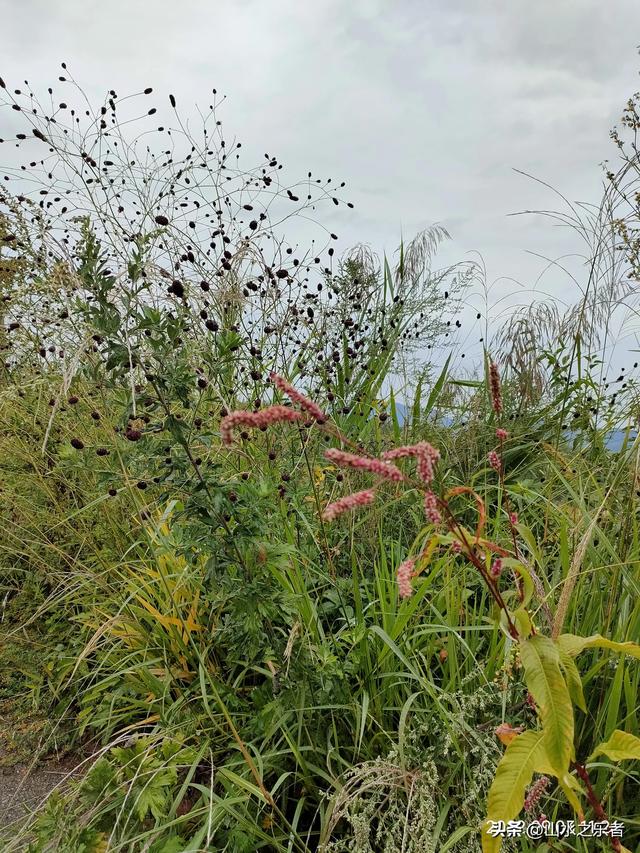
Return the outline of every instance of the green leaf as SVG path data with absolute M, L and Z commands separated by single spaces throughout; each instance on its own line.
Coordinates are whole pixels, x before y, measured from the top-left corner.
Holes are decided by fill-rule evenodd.
M 488 834 L 489 822 L 513 820 L 520 812 L 524 804 L 525 792 L 538 766 L 545 763 L 544 732 L 525 731 L 511 741 L 498 765 L 488 796 L 487 817 L 483 825 L 482 840 L 482 853 L 497 853 L 500 849 L 502 840 L 499 836 L 495 838 Z
M 429 395 L 424 411 L 425 415 L 429 414 L 436 404 L 441 392 L 447 377 L 450 361 L 452 356 L 449 354 L 445 362 L 444 366 Z
M 587 648 L 605 648 L 631 656 L 640 659 L 640 645 L 630 642 L 615 642 L 603 637 L 599 634 L 594 635 L 587 637 L 582 637 L 571 634 L 562 634 L 557 639 L 558 646 L 573 658 Z
M 559 657 L 560 665 L 564 675 L 572 702 L 585 713 L 587 713 L 587 709 L 583 691 L 583 687 L 580 674 L 576 665 L 573 659 L 569 653 L 563 649 L 559 647 Z
M 519 607 L 513 614 L 513 620 L 518 632 L 518 636 L 522 639 L 525 639 L 529 637 L 532 631 L 532 623 L 528 613 L 524 607 Z
M 551 639 L 538 635 L 520 642 L 520 653 L 525 672 L 525 678 L 528 689 L 537 704 L 542 725 L 547 756 L 555 774 L 561 779 L 568 769 L 570 761 L 574 753 L 574 725 L 573 710 L 569 691 L 560 669 L 559 650 Z
M 390 406 L 393 430 L 394 438 L 395 442 L 399 442 L 401 437 L 401 429 L 398 417 L 397 408 L 393 389 L 390 389 Z
M 627 759 L 633 759 L 640 760 L 640 739 L 630 733 L 619 730 L 615 730 L 611 735 L 608 740 L 598 745 L 588 760 L 593 760 L 597 755 L 604 754 L 613 761 L 619 761 Z
M 503 567 L 511 569 L 519 574 L 522 580 L 524 598 L 521 606 L 526 608 L 530 601 L 534 591 L 534 585 L 529 570 L 520 561 L 513 558 L 502 558 Z

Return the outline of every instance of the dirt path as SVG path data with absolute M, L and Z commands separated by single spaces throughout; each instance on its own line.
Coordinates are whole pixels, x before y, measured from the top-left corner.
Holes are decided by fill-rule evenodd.
M 31 770 L 27 766 L 19 765 L 8 767 L 0 767 L 0 832 L 15 822 L 16 828 L 29 813 L 40 806 L 48 796 L 58 785 L 74 775 L 73 771 L 77 767 L 78 759 L 67 759 L 60 761 L 46 761 Z

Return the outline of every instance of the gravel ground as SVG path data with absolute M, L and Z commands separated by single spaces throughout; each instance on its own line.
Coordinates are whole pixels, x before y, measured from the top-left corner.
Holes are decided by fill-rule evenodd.
M 77 765 L 77 760 L 70 760 L 44 762 L 30 771 L 28 767 L 21 765 L 10 767 L 0 767 L 0 829 L 5 829 L 14 822 L 19 822 L 33 810 L 39 807 L 54 788 L 67 779 Z

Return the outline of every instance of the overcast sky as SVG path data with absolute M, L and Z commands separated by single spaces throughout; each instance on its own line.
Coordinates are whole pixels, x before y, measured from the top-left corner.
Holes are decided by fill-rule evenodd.
M 419 0 L 152 0 L 109 0 L 0 0 L 2 55 L 0 73 L 11 87 L 27 80 L 41 93 L 55 79 L 64 60 L 92 99 L 101 104 L 106 89 L 114 87 L 120 95 L 153 85 L 155 93 L 174 93 L 184 108 L 209 105 L 212 86 L 228 95 L 221 114 L 229 137 L 237 136 L 248 149 L 278 155 L 291 182 L 311 171 L 345 181 L 355 210 L 332 212 L 342 248 L 362 240 L 378 251 L 393 251 L 400 240 L 435 222 L 443 223 L 455 238 L 441 256 L 444 264 L 475 250 L 483 255 L 494 301 L 508 295 L 511 304 L 528 301 L 543 263 L 526 252 L 555 257 L 577 248 L 577 241 L 539 217 L 508 217 L 521 209 L 557 207 L 553 194 L 513 171 L 517 168 L 546 181 L 573 200 L 598 202 L 602 180 L 600 162 L 617 156 L 608 132 L 638 84 L 640 23 L 639 0 Z M 566 279 L 552 270 L 536 287 L 561 299 L 568 294 Z

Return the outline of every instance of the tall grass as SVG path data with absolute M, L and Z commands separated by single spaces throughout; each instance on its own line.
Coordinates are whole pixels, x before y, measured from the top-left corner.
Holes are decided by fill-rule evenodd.
M 7 362 L 1 379 L 0 589 L 4 643 L 38 648 L 38 659 L 21 680 L 22 693 L 50 717 L 40 752 L 59 745 L 88 755 L 84 780 L 49 801 L 24 830 L 6 835 L 3 849 L 162 851 L 477 851 L 487 792 L 504 748 L 493 732 L 500 723 L 529 728 L 536 723 L 513 641 L 495 625 L 493 601 L 477 572 L 448 550 L 434 549 L 408 600 L 398 597 L 396 568 L 430 538 L 418 492 L 385 484 L 371 508 L 327 525 L 320 513 L 330 501 L 371 484 L 366 474 L 344 471 L 323 458 L 327 436 L 312 424 L 248 433 L 231 450 L 220 441 L 220 419 L 233 407 L 259 408 L 273 397 L 267 370 L 281 369 L 319 402 L 354 446 L 376 457 L 396 445 L 428 441 L 441 450 L 437 487 L 472 486 L 482 502 L 490 540 L 511 548 L 507 505 L 518 513 L 518 546 L 538 581 L 529 614 L 537 626 L 623 641 L 640 639 L 639 450 L 631 438 L 617 455 L 606 450 L 605 435 L 613 423 L 636 418 L 633 382 L 613 400 L 599 372 L 597 349 L 620 290 L 595 283 L 603 247 L 594 236 L 592 272 L 582 301 L 547 338 L 532 335 L 545 318 L 518 318 L 502 336 L 504 416 L 510 426 L 501 480 L 487 462 L 497 425 L 485 376 L 462 377 L 454 364 L 416 363 L 415 342 L 440 341 L 446 327 L 444 284 L 461 298 L 471 273 L 465 267 L 433 274 L 430 260 L 442 233 L 434 230 L 401 249 L 395 268 L 357 249 L 307 279 L 306 261 L 289 268 L 285 243 L 276 243 L 268 262 L 256 242 L 199 255 L 189 223 L 157 221 L 162 189 L 151 199 L 130 191 L 150 228 L 131 236 L 106 204 L 75 223 L 9 195 L 3 196 L 7 302 Z M 580 657 L 586 712 L 577 715 L 576 754 L 582 760 L 617 728 L 638 736 L 638 662 L 592 650 Z M 608 816 L 625 822 L 625 847 L 640 843 L 638 766 L 601 759 L 589 766 L 595 791 Z M 109 140 L 97 131 L 75 171 L 86 203 Z M 593 838 L 542 846 L 520 839 L 504 843 L 505 850 L 597 849 Z M 551 819 L 570 814 L 562 793 L 551 785 L 539 806 Z M 404 390 L 413 416 L 401 420 L 396 403 L 400 373 L 413 381 Z M 461 524 L 473 528 L 478 507 L 460 496 L 455 505 Z M 62 141 L 46 136 L 61 164 L 74 163 Z M 225 229 L 239 245 L 245 232 L 230 213 Z M 176 188 L 183 161 L 158 186 Z M 225 154 L 219 153 L 213 173 L 219 193 Z M 62 225 L 76 241 L 61 244 Z M 237 179 L 238 207 L 247 187 Z

